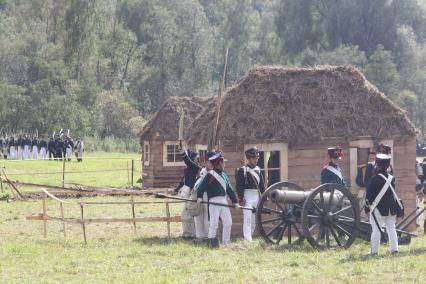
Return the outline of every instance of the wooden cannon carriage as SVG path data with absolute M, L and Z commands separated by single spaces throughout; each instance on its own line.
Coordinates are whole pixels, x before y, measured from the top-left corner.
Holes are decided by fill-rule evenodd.
M 293 183 L 283 181 L 271 185 L 261 196 L 256 213 L 256 222 L 259 233 L 266 242 L 277 244 L 286 239 L 289 245 L 300 243 L 305 239 L 316 249 L 338 247 L 349 248 L 357 237 L 367 241 L 370 240 L 371 224 L 360 220 L 360 207 L 355 197 L 345 186 L 336 184 L 323 184 L 314 189 L 306 190 Z M 414 211 L 397 225 L 397 231 L 400 238 L 408 242 L 413 234 L 403 230 L 416 219 L 419 214 Z

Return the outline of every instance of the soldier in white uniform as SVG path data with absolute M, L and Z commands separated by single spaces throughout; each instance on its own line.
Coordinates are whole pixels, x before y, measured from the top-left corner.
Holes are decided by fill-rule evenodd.
M 201 210 L 198 210 L 198 214 L 194 216 L 194 221 L 196 233 L 196 238 L 200 240 L 206 239 L 208 235 L 209 225 L 209 221 L 208 204 L 198 204 Z M 195 195 L 199 186 L 205 177 L 208 171 L 213 170 L 213 164 L 208 160 L 216 154 L 213 150 L 212 152 L 207 152 L 205 158 L 204 156 L 205 162 L 204 160 L 205 166 L 201 170 L 198 178 L 195 183 L 194 188 Z M 205 191 L 202 198 L 204 202 L 208 202 L 207 194 Z
M 259 197 L 265 190 L 264 180 L 260 169 L 257 165 L 259 157 L 259 152 L 256 147 L 248 149 L 245 153 L 247 161 L 246 165 L 238 169 L 236 175 L 236 187 L 239 200 L 241 206 L 256 208 L 259 201 Z M 248 210 L 243 210 L 243 233 L 245 241 L 251 241 L 255 228 L 255 213 Z
M 204 193 L 207 192 L 209 202 L 220 203 L 224 205 L 228 205 L 227 196 L 231 199 L 234 208 L 238 208 L 238 200 L 231 184 L 227 176 L 224 172 L 224 158 L 220 152 L 208 159 L 213 163 L 214 169 L 209 171 L 199 186 L 197 192 L 197 202 L 201 204 Z M 210 218 L 208 236 L 208 242 L 211 247 L 218 247 L 219 243 L 216 237 L 219 221 L 219 217 L 222 221 L 223 227 L 222 240 L 222 244 L 226 245 L 230 242 L 232 223 L 232 217 L 229 207 L 215 205 L 209 204 L 209 214 Z

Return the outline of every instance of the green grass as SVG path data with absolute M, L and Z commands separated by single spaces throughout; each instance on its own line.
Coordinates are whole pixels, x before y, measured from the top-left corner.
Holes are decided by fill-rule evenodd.
M 87 226 L 88 245 L 84 245 L 81 225 L 66 225 L 67 238 L 63 236 L 61 223 L 48 222 L 48 237 L 43 239 L 43 223 L 39 221 L 27 221 L 25 216 L 42 212 L 42 202 L 38 201 L 0 202 L 0 283 L 190 283 L 387 283 L 391 282 L 410 283 L 423 282 L 426 265 L 426 238 L 419 229 L 419 237 L 414 239 L 409 246 L 400 246 L 400 255 L 392 256 L 387 251 L 387 246 L 382 245 L 380 257 L 368 257 L 369 244 L 359 240 L 348 250 L 315 251 L 306 243 L 299 247 L 268 246 L 258 239 L 249 244 L 239 240 L 224 248 L 214 250 L 177 239 L 180 233 L 180 224 L 176 223 L 171 226 L 173 241 L 168 243 L 165 223 L 139 223 L 136 234 L 131 223 L 91 224 Z M 66 175 L 66 181 L 101 186 L 120 186 L 128 184 L 127 173 L 118 171 L 105 173 Z M 127 205 L 88 205 L 85 209 L 85 218 L 131 218 L 131 207 Z M 9 174 L 18 171 L 33 172 L 61 170 L 62 163 L 45 161 L 4 163 L 0 162 L 0 167 L 4 164 Z M 82 164 L 72 162 L 66 164 L 68 170 L 120 169 L 127 166 L 124 160 L 95 160 L 85 159 Z M 137 205 L 136 210 L 137 217 L 164 216 L 165 212 L 164 204 L 150 205 Z M 60 184 L 60 176 L 20 175 L 17 179 L 29 182 Z M 87 156 L 101 156 L 134 158 L 140 172 L 139 154 L 93 153 Z M 129 197 L 117 197 L 99 196 L 95 198 L 68 200 L 73 202 L 127 200 Z M 78 204 L 65 205 L 65 216 L 79 218 L 80 214 Z M 47 203 L 48 215 L 59 216 L 59 204 L 49 199 Z M 180 204 L 175 204 L 171 206 L 172 215 L 180 215 Z
M 140 154 L 136 153 L 116 153 L 94 152 L 85 155 L 82 163 L 77 163 L 75 158 L 70 162 L 65 162 L 65 184 L 75 183 L 94 186 L 103 186 L 122 187 L 130 185 L 130 177 L 131 161 L 133 158 L 135 167 L 134 178 L 134 185 L 140 177 L 141 169 Z M 4 167 L 5 173 L 9 179 L 23 182 L 44 184 L 58 186 L 62 185 L 62 173 L 63 165 L 62 161 L 50 161 L 46 160 L 30 161 L 9 161 L 0 160 L 0 169 Z M 105 157 L 109 159 L 94 159 L 97 157 Z M 105 172 L 93 172 L 93 171 L 109 170 Z M 68 172 L 79 172 L 77 173 L 66 173 Z
M 0 203 L 0 283 L 56 283 L 61 282 L 74 283 L 203 283 L 386 283 L 393 281 L 404 283 L 423 282 L 426 265 L 426 238 L 420 234 L 409 246 L 401 246 L 399 255 L 393 256 L 388 253 L 385 244 L 381 248 L 381 256 L 368 258 L 369 244 L 359 240 L 351 248 L 344 250 L 315 251 L 307 244 L 295 248 L 268 246 L 259 240 L 248 244 L 243 241 L 236 241 L 227 247 L 216 250 L 212 250 L 202 246 L 179 240 L 180 224 L 172 224 L 172 233 L 174 237 L 171 243 L 166 240 L 166 223 L 139 223 L 136 235 L 131 224 L 114 223 L 106 224 L 89 224 L 87 228 L 88 244 L 84 246 L 81 227 L 77 225 L 67 225 L 67 238 L 62 235 L 61 223 L 48 222 L 48 237 L 44 240 L 42 221 L 25 221 L 25 216 L 35 213 L 40 213 L 42 209 L 41 201 L 25 201 L 27 202 Z M 106 205 L 86 207 L 86 217 L 131 217 L 130 205 L 116 206 Z M 140 205 L 136 207 L 137 217 L 164 215 L 164 205 Z M 66 217 L 79 217 L 79 208 L 75 205 L 66 205 L 65 210 Z M 48 214 L 55 216 L 59 215 L 58 203 L 52 201 L 47 201 Z M 90 199 L 99 201 L 128 200 L 128 198 L 98 197 Z M 172 215 L 179 214 L 180 204 L 172 205 Z M 84 201 L 79 199 L 72 202 Z

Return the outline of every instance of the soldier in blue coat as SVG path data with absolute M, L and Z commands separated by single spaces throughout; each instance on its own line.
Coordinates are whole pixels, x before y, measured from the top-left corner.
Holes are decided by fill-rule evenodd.
M 328 183 L 333 183 L 340 184 L 346 186 L 346 184 L 345 179 L 344 179 L 342 170 L 339 165 L 339 161 L 342 159 L 343 155 L 343 151 L 341 147 L 337 146 L 338 147 L 329 147 L 328 149 L 328 153 L 329 161 L 327 165 L 323 167 L 323 169 L 321 173 L 321 184 Z
M 367 205 L 366 209 L 370 214 L 370 223 L 372 227 L 371 242 L 371 255 L 377 255 L 378 253 L 381 237 L 381 229 L 385 224 L 389 242 L 389 244 L 391 253 L 398 253 L 398 241 L 396 229 L 396 216 L 398 208 L 397 207 L 403 206 L 399 204 L 399 199 L 396 195 L 395 188 L 395 178 L 387 171 L 390 165 L 391 157 L 385 154 L 379 153 L 376 157 L 376 171 L 367 189 L 366 201 Z
M 199 186 L 197 190 L 197 202 L 201 204 L 204 192 L 206 192 L 208 197 L 209 202 L 220 203 L 228 206 L 227 195 L 230 198 L 234 207 L 238 209 L 238 200 L 234 190 L 227 176 L 224 172 L 224 156 L 220 152 L 210 158 L 209 158 L 214 168 L 207 173 Z M 210 221 L 208 234 L 209 244 L 213 247 L 218 247 L 218 242 L 216 236 L 219 221 L 219 217 L 222 221 L 223 228 L 222 239 L 222 244 L 226 245 L 230 242 L 232 223 L 232 217 L 229 208 L 215 205 L 209 205 L 209 211 Z

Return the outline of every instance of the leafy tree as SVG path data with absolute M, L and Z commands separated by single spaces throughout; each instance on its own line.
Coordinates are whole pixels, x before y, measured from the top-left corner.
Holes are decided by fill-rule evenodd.
M 389 97 L 395 99 L 398 92 L 398 90 L 400 79 L 399 75 L 397 71 L 396 65 L 393 61 L 392 54 L 388 51 L 384 50 L 383 46 L 379 45 L 374 53 L 370 56 L 369 61 L 365 68 L 366 77 L 369 80 L 379 88 L 379 90 Z

